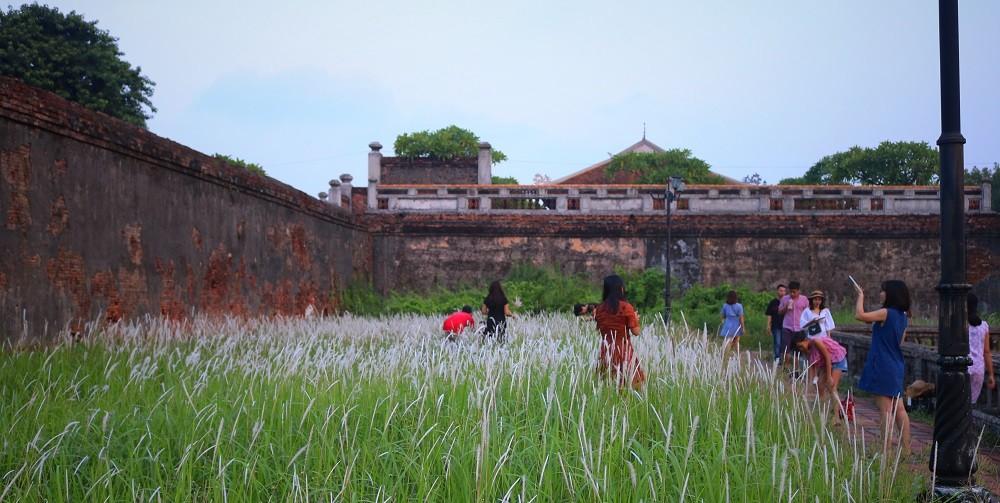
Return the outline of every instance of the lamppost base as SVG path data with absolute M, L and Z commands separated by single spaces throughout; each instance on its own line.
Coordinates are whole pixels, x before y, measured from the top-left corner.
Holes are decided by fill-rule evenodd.
M 1000 499 L 984 488 L 976 486 L 970 486 L 948 487 L 936 486 L 925 500 L 930 502 L 967 503 L 1000 503 Z

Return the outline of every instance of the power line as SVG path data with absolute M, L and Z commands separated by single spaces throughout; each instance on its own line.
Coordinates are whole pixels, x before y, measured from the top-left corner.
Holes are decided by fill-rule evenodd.
M 264 165 L 268 168 L 282 166 L 307 163 L 320 161 L 341 158 L 355 156 L 364 154 L 367 152 L 356 152 L 358 153 L 343 154 L 324 157 L 306 160 L 292 161 L 285 162 L 279 163 L 270 163 Z

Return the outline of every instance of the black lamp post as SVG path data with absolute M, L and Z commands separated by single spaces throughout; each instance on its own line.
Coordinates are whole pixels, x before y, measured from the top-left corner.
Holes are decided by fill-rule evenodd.
M 939 0 L 941 107 L 942 133 L 937 142 L 940 152 L 941 277 L 936 289 L 939 293 L 938 375 L 936 385 L 936 409 L 932 450 L 928 466 L 935 474 L 934 499 L 952 501 L 996 501 L 988 491 L 975 485 L 975 442 L 971 432 L 970 379 L 968 369 L 970 365 L 967 311 L 966 304 L 971 285 L 967 284 L 964 191 L 964 145 L 966 141 L 961 133 L 960 114 L 958 0 Z
M 665 309 L 664 322 L 669 325 L 671 314 L 671 270 L 670 261 L 671 239 L 671 203 L 676 200 L 678 195 L 684 188 L 684 182 L 682 178 L 678 176 L 671 176 L 665 189 L 666 225 L 665 257 L 664 261 L 665 273 L 665 289 L 664 293 Z

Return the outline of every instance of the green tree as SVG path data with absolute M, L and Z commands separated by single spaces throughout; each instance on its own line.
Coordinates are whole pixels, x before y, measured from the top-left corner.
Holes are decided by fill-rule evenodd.
M 981 168 L 975 167 L 966 170 L 965 175 L 965 185 L 977 185 L 981 184 L 983 180 L 988 179 L 991 181 L 992 191 L 991 205 L 994 212 L 1000 211 L 1000 163 L 995 162 L 993 168 L 985 167 Z
M 479 137 L 471 131 L 452 125 L 433 132 L 427 130 L 411 133 L 405 133 L 398 136 L 394 144 L 394 151 L 397 156 L 408 158 L 432 157 L 440 159 L 450 159 L 456 157 L 477 157 L 479 150 Z M 502 152 L 496 149 L 492 151 L 492 160 L 494 164 L 505 161 L 508 157 Z
M 607 179 L 612 180 L 616 174 L 621 173 L 632 175 L 635 184 L 665 184 L 671 176 L 681 176 L 688 184 L 726 184 L 724 178 L 710 171 L 710 165 L 701 159 L 692 156 L 691 151 L 686 149 L 674 149 L 663 152 L 647 153 L 628 152 L 613 156 L 605 171 Z
M 783 179 L 778 184 L 835 185 L 932 185 L 937 183 L 939 164 L 939 152 L 925 142 L 894 142 L 884 141 L 875 148 L 855 146 L 844 152 L 840 152 L 824 157 L 810 168 L 803 177 Z
M 64 15 L 58 9 L 36 4 L 24 4 L 18 9 L 0 13 L 0 75 L 18 78 L 30 85 L 52 92 L 87 107 L 143 127 L 156 110 L 149 99 L 153 93 L 154 82 L 142 75 L 140 67 L 133 68 L 123 59 L 115 38 L 105 31 L 97 28 L 97 21 L 89 22 L 74 11 Z
M 494 175 L 490 178 L 493 185 L 519 185 L 518 181 L 515 177 L 511 176 L 502 176 Z
M 259 174 L 262 175 L 266 175 L 264 168 L 260 165 L 256 163 L 251 163 L 239 158 L 233 157 L 227 155 L 216 153 L 213 157 L 224 161 L 233 166 L 240 167 Z

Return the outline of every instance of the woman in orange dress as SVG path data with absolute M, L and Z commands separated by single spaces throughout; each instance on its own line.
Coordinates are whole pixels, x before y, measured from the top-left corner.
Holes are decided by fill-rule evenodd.
M 594 311 L 594 319 L 602 337 L 599 360 L 597 368 L 598 374 L 615 380 L 619 386 L 629 385 L 634 389 L 640 389 L 646 378 L 636 358 L 631 336 L 640 334 L 638 316 L 632 305 L 625 300 L 624 280 L 616 275 L 609 275 L 604 280 L 602 302 Z

